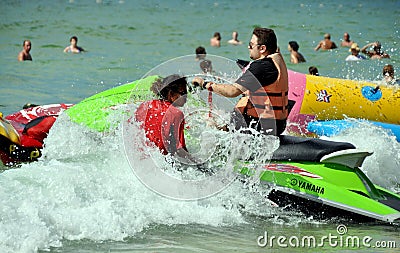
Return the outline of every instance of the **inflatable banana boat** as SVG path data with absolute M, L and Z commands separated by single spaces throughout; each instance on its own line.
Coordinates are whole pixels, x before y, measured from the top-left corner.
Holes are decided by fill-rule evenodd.
M 292 71 L 289 71 L 289 99 L 295 101 L 295 103 L 289 116 L 289 122 L 288 131 L 308 135 L 314 133 L 322 135 L 337 133 L 340 129 L 351 126 L 342 122 L 347 118 L 367 120 L 380 126 L 390 130 L 400 141 L 400 115 L 395 108 L 400 108 L 400 87 L 396 85 L 379 85 L 371 82 L 350 80 L 317 76 L 308 75 Z M 332 127 L 338 131 L 333 131 Z

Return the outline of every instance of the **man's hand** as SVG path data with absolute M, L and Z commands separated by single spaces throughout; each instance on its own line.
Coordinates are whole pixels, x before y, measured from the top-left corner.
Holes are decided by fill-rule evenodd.
M 204 83 L 205 82 L 203 78 L 199 77 L 194 77 L 192 81 L 193 86 L 198 87 L 198 86 L 202 88 Z

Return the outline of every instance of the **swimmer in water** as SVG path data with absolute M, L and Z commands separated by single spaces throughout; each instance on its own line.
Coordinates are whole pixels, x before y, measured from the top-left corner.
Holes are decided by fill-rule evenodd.
M 78 46 L 77 47 L 78 39 L 76 36 L 72 36 L 70 39 L 70 41 L 71 45 L 66 47 L 64 50 L 65 53 L 70 52 L 75 53 L 79 53 L 85 51 L 84 49 Z

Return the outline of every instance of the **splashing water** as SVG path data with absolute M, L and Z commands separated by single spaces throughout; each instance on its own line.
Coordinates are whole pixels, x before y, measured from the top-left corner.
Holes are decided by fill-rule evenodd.
M 87 239 L 98 241 L 107 240 L 123 240 L 127 237 L 131 237 L 145 228 L 153 224 L 171 225 L 178 224 L 203 224 L 215 226 L 238 224 L 244 222 L 241 212 L 243 208 L 249 212 L 271 216 L 277 214 L 279 210 L 270 206 L 261 196 L 268 190 L 259 188 L 256 194 L 251 194 L 241 182 L 235 181 L 228 185 L 222 192 L 211 197 L 196 201 L 178 201 L 163 197 L 144 186 L 134 174 L 124 154 L 122 133 L 118 128 L 114 131 L 104 134 L 92 132 L 83 127 L 70 122 L 64 113 L 57 121 L 46 140 L 42 158 L 37 163 L 25 164 L 20 168 L 6 171 L 0 176 L 0 200 L 2 208 L 0 230 L 1 252 L 14 251 L 29 252 L 35 249 L 43 249 L 62 246 L 62 239 L 74 240 Z M 136 164 L 147 167 L 154 165 L 152 159 L 164 160 L 161 154 L 142 160 Z M 159 153 L 152 147 L 141 146 L 145 153 Z M 135 134 L 140 136 L 140 129 L 135 129 Z M 223 150 L 228 151 L 231 145 L 227 145 Z M 185 173 L 179 176 L 185 177 Z
M 355 145 L 358 149 L 373 152 L 372 156 L 366 158 L 363 164 L 362 169 L 373 182 L 385 188 L 390 189 L 395 192 L 400 192 L 400 184 L 399 186 L 400 172 L 399 170 L 400 166 L 400 143 L 397 141 L 395 136 L 388 131 L 371 123 L 365 122 L 360 122 L 353 119 L 348 119 L 348 121 L 357 123 L 355 127 L 347 129 L 336 136 L 327 138 L 326 136 L 321 138 L 337 141 L 346 141 Z

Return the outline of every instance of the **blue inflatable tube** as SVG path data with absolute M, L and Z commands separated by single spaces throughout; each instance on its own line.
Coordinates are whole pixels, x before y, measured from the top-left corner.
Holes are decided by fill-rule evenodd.
M 400 142 L 400 125 L 386 123 L 371 121 L 361 120 L 357 121 L 339 120 L 332 120 L 328 121 L 315 121 L 309 122 L 307 126 L 307 130 L 316 134 L 320 136 L 334 136 L 338 134 L 346 129 L 350 128 L 357 127 L 358 123 L 365 122 L 370 123 L 382 128 L 387 129 L 395 136 L 398 142 Z

